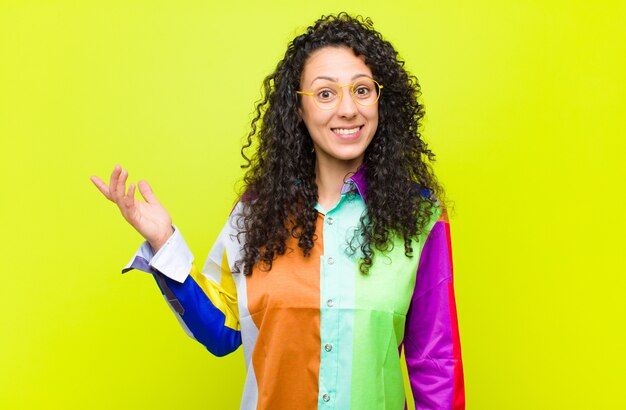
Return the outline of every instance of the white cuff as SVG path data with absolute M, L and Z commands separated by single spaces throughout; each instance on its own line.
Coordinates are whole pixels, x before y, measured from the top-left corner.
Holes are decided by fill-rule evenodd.
M 149 262 L 150 266 L 171 279 L 183 284 L 191 270 L 191 266 L 194 259 L 190 250 L 176 226 L 172 225 L 175 231 L 166 242 L 155 255 L 152 250 L 153 255 Z

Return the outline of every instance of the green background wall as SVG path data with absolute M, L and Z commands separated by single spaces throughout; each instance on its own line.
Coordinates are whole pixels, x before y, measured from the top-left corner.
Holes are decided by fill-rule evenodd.
M 626 368 L 626 282 L 623 265 L 625 190 L 626 1 L 370 1 L 260 2 L 247 0 L 219 6 L 205 1 L 25 1 L 0 1 L 0 139 L 2 275 L 0 289 L 0 408 L 238 408 L 245 372 L 241 350 L 225 358 L 215 358 L 184 334 L 149 276 L 138 272 L 119 274 L 142 240 L 90 183 L 93 173 L 107 179 L 115 162 L 129 168 L 131 181 L 147 178 L 180 227 L 198 260 L 203 260 L 235 200 L 233 187 L 241 175 L 239 148 L 264 76 L 272 71 L 290 39 L 322 14 L 344 10 L 371 16 L 377 29 L 394 44 L 422 84 L 427 113 L 424 134 L 438 157 L 436 169 L 456 207 L 451 215 L 457 298 L 469 409 L 626 409 L 623 392 Z

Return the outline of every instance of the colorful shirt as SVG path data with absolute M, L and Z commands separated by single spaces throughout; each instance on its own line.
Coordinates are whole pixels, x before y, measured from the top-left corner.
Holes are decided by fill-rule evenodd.
M 241 409 L 402 409 L 406 406 L 400 359 L 403 347 L 416 409 L 464 409 L 464 383 L 454 294 L 449 225 L 445 211 L 438 206 L 424 233 L 413 243 L 414 257 L 405 257 L 403 240 L 396 238 L 390 253 L 377 253 L 368 274 L 359 273 L 359 245 L 348 246 L 359 226 L 360 216 L 366 214 L 366 188 L 363 172 L 358 172 L 344 184 L 339 202 L 327 212 L 317 205 L 316 241 L 309 257 L 305 257 L 293 237 L 287 241 L 288 251 L 274 261 L 271 271 L 255 269 L 250 277 L 234 272 L 234 263 L 242 256 L 236 225 L 243 203 L 235 207 L 200 272 L 178 229 L 156 255 L 148 243 L 144 243 L 123 272 L 136 268 L 153 274 L 161 290 L 186 332 L 217 356 L 228 354 L 243 344 L 247 372 Z

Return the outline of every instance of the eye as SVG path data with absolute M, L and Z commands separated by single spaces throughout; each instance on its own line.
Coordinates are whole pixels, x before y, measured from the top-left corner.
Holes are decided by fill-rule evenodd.
M 331 101 L 335 98 L 336 94 L 333 90 L 326 88 L 327 89 L 322 89 L 317 91 L 316 93 L 316 97 L 318 101 L 325 102 Z
M 357 97 L 362 98 L 366 98 L 372 94 L 373 88 L 370 86 L 362 84 L 355 86 L 354 91 L 354 95 Z

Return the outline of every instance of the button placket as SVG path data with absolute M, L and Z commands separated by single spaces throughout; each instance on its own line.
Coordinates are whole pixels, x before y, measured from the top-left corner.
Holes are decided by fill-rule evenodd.
M 351 316 L 355 308 L 355 282 L 353 269 L 356 262 L 354 252 L 347 252 L 346 240 L 351 238 L 360 225 L 360 216 L 367 210 L 357 191 L 343 192 L 339 204 L 320 221 L 323 232 L 323 253 L 320 259 L 323 272 L 321 302 L 322 330 L 319 341 L 320 361 L 320 372 L 318 396 L 318 405 L 320 409 L 337 409 L 350 408 L 350 392 L 344 390 L 345 386 L 341 380 L 350 380 L 353 376 L 350 367 L 340 365 L 352 359 L 354 335 Z M 328 401 L 323 397 L 327 394 Z
M 339 307 L 340 301 L 339 277 L 340 259 L 341 255 L 336 253 L 338 248 L 337 239 L 338 222 L 334 216 L 334 209 L 325 215 L 323 227 L 323 255 L 321 261 L 322 265 L 321 302 L 322 309 L 321 316 L 321 333 L 322 339 L 320 363 L 319 394 L 319 404 L 326 408 L 335 408 L 334 399 L 337 387 L 337 376 L 338 366 L 336 345 L 338 336 Z

